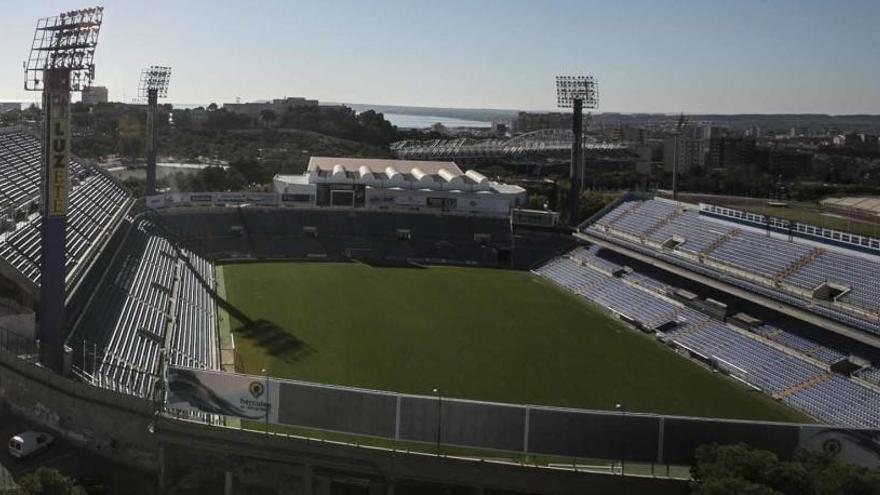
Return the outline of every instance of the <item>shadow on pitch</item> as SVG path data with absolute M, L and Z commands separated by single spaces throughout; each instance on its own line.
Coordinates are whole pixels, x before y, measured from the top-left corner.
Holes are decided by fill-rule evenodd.
M 241 321 L 246 322 L 235 329 L 235 333 L 242 335 L 259 347 L 263 348 L 268 355 L 288 362 L 300 360 L 314 350 L 306 343 L 287 330 L 270 321 L 264 319 L 252 320 L 239 318 L 235 313 L 229 313 Z
M 226 311 L 231 319 L 243 323 L 233 331 L 239 333 L 250 339 L 258 346 L 264 349 L 268 355 L 289 362 L 301 359 L 312 352 L 313 348 L 289 331 L 268 320 L 262 319 L 253 320 L 241 310 L 219 295 L 211 284 L 204 280 L 197 270 L 192 264 L 188 257 L 183 257 L 185 264 L 197 281 L 202 285 L 219 307 Z

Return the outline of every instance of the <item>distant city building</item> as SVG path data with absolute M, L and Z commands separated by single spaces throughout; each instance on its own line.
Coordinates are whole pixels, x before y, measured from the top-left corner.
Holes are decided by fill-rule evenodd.
M 663 153 L 663 158 L 664 170 L 668 172 L 672 172 L 676 164 L 676 156 L 678 173 L 687 173 L 693 168 L 702 168 L 705 163 L 705 149 L 704 140 L 679 136 L 666 139 L 664 142 Z
M 645 128 L 639 126 L 621 125 L 614 129 L 611 134 L 612 139 L 635 143 L 645 143 L 647 140 L 647 132 Z
M 634 151 L 637 156 L 636 165 L 636 172 L 646 175 L 649 175 L 653 173 L 655 163 L 653 159 L 654 157 L 654 150 L 652 146 L 645 144 L 641 144 L 635 147 Z
M 490 129 L 490 132 L 496 134 L 503 134 L 507 133 L 508 129 L 508 124 L 503 122 L 492 122 Z
M 775 176 L 780 176 L 784 179 L 790 179 L 812 173 L 813 170 L 812 153 L 795 150 L 785 149 L 771 149 L 763 148 L 755 151 L 755 162 L 759 171 L 766 172 Z
M 268 110 L 273 111 L 276 115 L 280 115 L 284 113 L 289 109 L 304 107 L 317 107 L 319 104 L 318 100 L 312 100 L 300 97 L 289 97 L 282 99 L 275 99 L 270 102 L 238 103 L 226 103 L 222 107 L 231 112 L 255 118 L 259 117 L 264 111 Z
M 108 97 L 109 93 L 107 88 L 103 86 L 91 86 L 82 90 L 81 102 L 85 105 L 93 105 L 105 103 L 109 101 Z
M 762 137 L 763 133 L 763 129 L 760 125 L 752 126 L 745 130 L 745 135 L 749 137 L 757 138 Z
M 570 129 L 572 126 L 572 117 L 571 113 L 555 112 L 534 113 L 528 112 L 519 112 L 512 125 L 513 132 L 518 133 L 522 133 L 535 131 L 543 129 Z
M 709 140 L 713 138 L 717 138 L 726 136 L 731 133 L 731 128 L 723 126 L 717 126 L 707 125 L 701 128 L 701 137 L 705 140 Z
M 741 168 L 754 162 L 755 148 L 756 146 L 755 139 L 738 136 L 726 136 L 724 137 L 714 137 L 709 140 L 709 147 L 708 166 L 713 169 L 734 169 Z
M 843 146 L 863 151 L 873 152 L 878 150 L 878 137 L 876 136 L 862 133 L 850 133 L 848 134 L 835 136 L 832 143 L 836 146 Z

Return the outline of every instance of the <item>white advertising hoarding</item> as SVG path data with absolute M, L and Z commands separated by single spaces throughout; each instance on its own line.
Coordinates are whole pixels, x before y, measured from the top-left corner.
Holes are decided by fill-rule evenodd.
M 174 409 L 236 417 L 243 419 L 278 423 L 278 383 L 264 377 L 178 367 L 170 367 L 168 371 L 168 384 L 167 407 Z

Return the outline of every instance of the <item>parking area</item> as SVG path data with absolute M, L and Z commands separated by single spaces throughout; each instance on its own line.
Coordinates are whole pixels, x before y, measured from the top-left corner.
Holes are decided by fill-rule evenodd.
M 40 427 L 20 416 L 10 413 L 4 408 L 0 408 L 0 440 L 2 444 L 0 451 L 0 490 L 8 489 L 10 480 L 17 480 L 41 467 L 57 469 L 69 477 L 85 480 L 83 485 L 96 487 L 103 486 L 103 491 L 97 489 L 89 493 L 123 493 L 139 495 L 148 495 L 156 492 L 156 475 L 132 469 L 110 461 L 86 450 L 77 447 L 50 431 Z M 25 459 L 17 459 L 10 454 L 7 446 L 10 438 L 14 435 L 27 430 L 46 431 L 55 436 L 55 441 L 48 448 Z

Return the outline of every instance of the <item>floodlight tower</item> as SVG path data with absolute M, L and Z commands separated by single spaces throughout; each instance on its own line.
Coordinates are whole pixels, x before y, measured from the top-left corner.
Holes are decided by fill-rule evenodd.
M 571 184 L 569 193 L 568 218 L 570 225 L 575 225 L 578 219 L 577 215 L 580 195 L 584 181 L 583 146 L 583 108 L 594 109 L 598 107 L 598 88 L 595 79 L 591 76 L 556 76 L 556 83 L 558 108 L 573 108 L 573 119 L 572 123 L 573 139 L 570 173 Z
M 94 55 L 103 18 L 103 6 L 66 12 L 38 20 L 29 57 L 24 66 L 25 90 L 43 92 L 44 129 L 41 198 L 41 252 L 39 328 L 40 358 L 43 365 L 59 373 L 63 372 L 64 356 L 64 337 L 63 333 L 65 292 L 65 232 L 69 193 L 70 117 L 70 91 L 80 91 L 94 79 Z
M 157 109 L 157 102 L 159 97 L 166 98 L 172 68 L 161 66 L 150 66 L 142 70 L 138 92 L 140 98 L 146 98 L 148 106 L 147 111 L 147 156 L 146 179 L 146 196 L 156 194 L 156 179 L 157 135 L 155 127 L 155 121 Z

